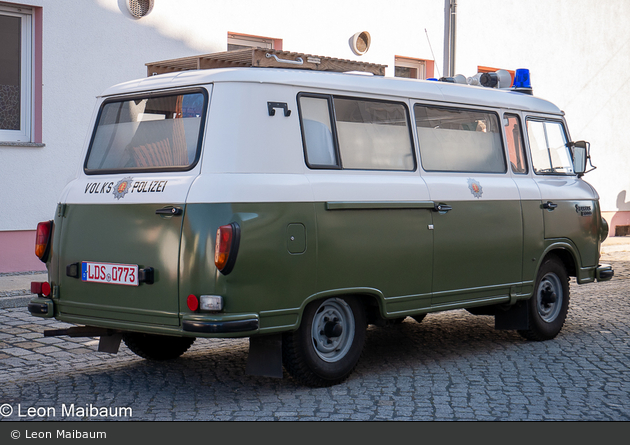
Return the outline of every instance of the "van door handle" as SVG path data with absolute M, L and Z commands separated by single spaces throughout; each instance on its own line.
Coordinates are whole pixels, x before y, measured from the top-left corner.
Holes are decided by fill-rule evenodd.
M 452 208 L 450 205 L 449 205 L 441 203 L 440 204 L 436 203 L 434 207 L 434 211 L 441 212 L 447 212 L 453 209 Z
M 542 207 L 543 209 L 554 210 L 558 205 L 550 201 L 545 202 L 547 203 L 542 204 Z
M 180 208 L 176 207 L 167 207 L 159 209 L 158 209 L 154 212 L 159 215 L 178 216 L 182 214 L 183 212 L 184 211 Z

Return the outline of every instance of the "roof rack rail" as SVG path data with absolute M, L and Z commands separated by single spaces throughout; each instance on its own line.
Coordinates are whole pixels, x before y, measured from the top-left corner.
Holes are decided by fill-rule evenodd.
M 165 73 L 189 70 L 235 67 L 268 67 L 341 72 L 356 71 L 367 72 L 384 77 L 386 65 L 355 61 L 293 52 L 259 48 L 247 48 L 239 50 L 213 53 L 154 62 L 146 64 L 148 77 Z

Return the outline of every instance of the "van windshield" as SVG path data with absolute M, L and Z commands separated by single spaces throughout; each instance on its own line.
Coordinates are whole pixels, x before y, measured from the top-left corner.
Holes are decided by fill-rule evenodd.
M 198 159 L 207 99 L 207 95 L 202 90 L 188 93 L 146 97 L 136 97 L 132 99 L 107 101 L 102 105 L 84 167 L 87 174 L 129 172 L 190 170 L 195 165 Z

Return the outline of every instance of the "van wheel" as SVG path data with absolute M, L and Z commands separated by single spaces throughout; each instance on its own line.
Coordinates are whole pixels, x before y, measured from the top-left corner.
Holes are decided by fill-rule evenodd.
M 283 364 L 290 375 L 300 382 L 308 386 L 322 387 L 335 385 L 346 379 L 354 369 L 361 355 L 366 335 L 367 322 L 364 306 L 354 297 L 341 297 L 317 301 L 309 304 L 304 311 L 302 322 L 297 331 L 283 334 Z
M 137 333 L 123 333 L 123 340 L 128 348 L 137 355 L 148 360 L 168 360 L 177 358 L 187 351 L 195 341 L 195 337 L 177 337 L 160 335 Z
M 545 261 L 539 270 L 536 282 L 534 295 L 527 302 L 527 307 L 529 319 L 529 329 L 518 331 L 520 335 L 529 340 L 541 341 L 555 338 L 562 328 L 568 311 L 569 301 L 569 278 L 565 268 L 557 259 L 552 258 Z

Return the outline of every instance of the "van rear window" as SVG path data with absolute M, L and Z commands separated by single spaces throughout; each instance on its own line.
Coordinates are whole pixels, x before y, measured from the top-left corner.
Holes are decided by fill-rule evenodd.
M 475 110 L 434 107 L 416 104 L 414 108 L 422 165 L 425 171 L 473 172 L 484 173 L 506 173 L 506 167 L 498 116 L 494 113 Z
M 194 166 L 198 159 L 207 99 L 207 94 L 201 90 L 187 93 L 107 101 L 102 105 L 97 121 L 84 167 L 87 174 L 127 172 L 166 171 L 188 170 Z

